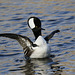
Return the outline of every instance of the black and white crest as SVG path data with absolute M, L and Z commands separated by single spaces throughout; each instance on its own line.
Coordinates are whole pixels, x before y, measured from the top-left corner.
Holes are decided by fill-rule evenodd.
M 30 17 L 27 22 L 29 27 L 32 29 L 37 28 L 41 28 L 41 22 L 39 18 L 35 17 Z

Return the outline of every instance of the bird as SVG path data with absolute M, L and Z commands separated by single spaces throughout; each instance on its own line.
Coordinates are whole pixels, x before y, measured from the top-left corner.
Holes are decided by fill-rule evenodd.
M 53 31 L 44 38 L 43 37 L 41 31 L 44 30 L 45 30 L 45 29 L 41 27 L 41 21 L 38 17 L 32 16 L 28 18 L 27 23 L 29 27 L 32 31 L 34 35 L 35 39 L 34 43 L 33 41 L 32 41 L 26 36 L 21 35 L 12 33 L 2 33 L 1 32 L 0 37 L 4 37 L 13 39 L 17 40 L 22 47 L 23 47 L 24 55 L 25 58 L 43 58 L 50 57 L 51 48 L 50 47 L 49 41 L 54 35 L 56 33 L 60 32 L 60 30 L 55 30 Z

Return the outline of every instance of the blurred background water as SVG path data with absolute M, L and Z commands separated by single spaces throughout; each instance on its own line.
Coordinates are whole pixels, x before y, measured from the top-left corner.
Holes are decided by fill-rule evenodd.
M 61 32 L 59 34 L 55 34 L 55 36 L 51 39 L 49 43 L 50 43 L 51 47 L 51 54 L 55 56 L 56 57 L 52 57 L 49 59 L 33 59 L 30 61 L 26 61 L 24 58 L 24 56 L 22 48 L 18 43 L 17 41 L 12 39 L 0 37 L 0 75 L 75 75 L 75 0 L 0 0 L 0 33 L 14 33 L 23 35 L 27 36 L 32 40 L 34 40 L 34 38 L 33 34 L 29 28 L 28 27 L 27 23 L 27 19 L 32 16 L 35 16 L 41 19 L 42 25 L 42 27 L 46 29 L 46 30 L 42 32 L 44 38 L 47 34 L 50 34 L 53 30 L 60 29 Z

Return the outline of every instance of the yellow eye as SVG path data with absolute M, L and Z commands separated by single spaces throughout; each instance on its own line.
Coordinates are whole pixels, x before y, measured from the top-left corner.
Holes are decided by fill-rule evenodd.
M 38 26 L 34 26 L 37 28 L 38 28 Z

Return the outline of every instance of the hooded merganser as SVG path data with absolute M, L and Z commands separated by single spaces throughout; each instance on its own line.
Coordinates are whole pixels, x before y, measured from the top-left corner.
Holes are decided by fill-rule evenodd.
M 35 42 L 32 42 L 28 37 L 16 34 L 10 33 L 4 33 L 0 34 L 0 37 L 6 37 L 17 40 L 23 48 L 24 52 L 24 56 L 26 57 L 35 58 L 45 58 L 50 56 L 50 49 L 51 51 L 50 46 L 48 42 L 50 38 L 51 39 L 55 33 L 61 32 L 59 31 L 61 30 L 56 30 L 51 33 L 44 38 L 42 37 L 41 30 L 46 30 L 42 28 L 41 27 L 41 22 L 39 18 L 35 17 L 30 17 L 27 21 L 28 25 L 33 32 L 33 33 L 35 37 Z

